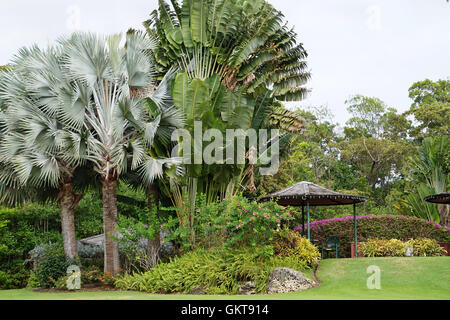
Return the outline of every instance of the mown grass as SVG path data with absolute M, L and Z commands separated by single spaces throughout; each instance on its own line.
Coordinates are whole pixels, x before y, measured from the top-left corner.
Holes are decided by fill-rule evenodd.
M 235 296 L 189 295 L 174 294 L 168 295 L 158 295 L 127 291 L 77 292 L 36 292 L 30 289 L 0 290 L 0 300 L 21 300 L 48 299 L 63 300 L 72 299 L 76 300 L 107 299 L 119 300 L 130 299 L 145 299 L 164 300 L 179 299 L 183 300 L 210 299 L 283 299 L 349 299 L 364 300 L 379 299 L 383 300 L 398 299 L 438 299 L 450 300 L 450 257 L 415 257 L 401 258 L 386 258 L 333 259 L 324 260 L 320 264 L 317 274 L 322 283 L 319 287 L 304 291 L 285 294 L 269 295 Z M 378 266 L 381 271 L 381 289 L 368 289 L 366 283 L 369 276 L 366 269 L 372 265 Z

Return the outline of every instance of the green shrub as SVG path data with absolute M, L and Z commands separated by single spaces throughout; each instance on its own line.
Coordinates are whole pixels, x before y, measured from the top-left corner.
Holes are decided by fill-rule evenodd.
M 103 274 L 103 270 L 99 269 L 97 266 L 93 265 L 88 267 L 81 270 L 81 283 L 84 284 L 97 284 L 101 282 L 100 279 L 101 279 Z
M 418 239 L 410 239 L 407 243 L 408 246 L 413 247 L 413 251 L 415 256 L 441 256 L 446 254 L 447 252 L 444 248 L 439 245 L 436 240 L 424 238 L 420 238 Z
M 0 289 L 12 289 L 25 287 L 30 272 L 24 268 L 22 261 L 13 261 L 9 263 L 4 263 L 2 266 L 6 271 L 0 270 Z
M 387 240 L 379 239 L 371 239 L 365 242 L 360 242 L 359 247 L 360 253 L 367 257 L 376 257 L 399 256 L 404 256 L 406 251 L 406 247 L 413 247 L 413 254 L 416 256 L 440 256 L 446 253 L 445 249 L 438 244 L 436 240 L 424 238 L 418 239 L 411 239 L 407 241 L 403 241 L 396 239 Z
M 39 288 L 40 287 L 40 283 L 37 275 L 36 272 L 32 271 L 31 270 L 27 283 L 26 287 L 31 289 L 35 288 Z
M 188 253 L 181 257 L 172 258 L 169 263 L 160 263 L 146 273 L 126 275 L 115 281 L 116 287 L 125 290 L 134 290 L 155 293 L 171 293 L 178 292 L 189 293 L 196 289 L 200 289 L 209 294 L 235 294 L 239 284 L 248 281 L 254 281 L 256 285 L 256 291 L 261 293 L 265 291 L 268 278 L 271 271 L 277 267 L 287 267 L 298 270 L 304 270 L 309 268 L 308 263 L 295 256 L 277 256 L 263 257 L 253 248 L 244 248 L 236 250 L 222 248 L 206 250 L 200 249 Z
M 294 256 L 303 261 L 309 266 L 313 266 L 319 262 L 320 258 L 320 254 L 316 246 L 313 245 L 308 239 L 303 237 L 296 232 L 288 229 L 283 229 L 275 234 L 274 241 L 274 254 L 280 256 Z
M 413 217 L 394 215 L 365 215 L 357 217 L 358 237 L 358 242 L 363 242 L 373 238 L 389 240 L 390 239 L 398 239 L 404 241 L 411 239 L 422 238 L 434 239 L 438 241 L 446 242 L 450 242 L 450 228 L 445 227 L 419 218 Z M 311 236 L 319 241 L 319 243 L 324 243 L 327 237 L 332 236 L 337 236 L 340 240 L 339 251 L 339 255 L 343 257 L 350 257 L 350 242 L 354 241 L 354 233 L 353 216 L 347 216 L 330 219 L 315 221 L 311 224 Z M 294 229 L 301 232 L 301 225 Z
M 58 256 L 50 256 L 42 261 L 38 270 L 37 271 L 37 275 L 39 283 L 41 287 L 49 288 L 54 287 L 56 281 L 62 277 L 66 275 L 66 270 L 70 264 L 64 255 Z
M 397 256 L 404 256 L 406 251 L 405 246 L 406 248 L 406 243 L 402 241 L 395 239 L 388 240 L 378 239 L 371 239 L 367 241 L 359 243 L 359 250 L 363 256 L 368 257 L 374 257 Z
M 65 276 L 68 267 L 72 264 L 78 264 L 76 261 L 70 260 L 65 256 L 62 246 L 59 244 L 48 243 L 50 244 L 37 245 L 29 254 L 30 258 L 25 262 L 32 262 L 34 272 L 40 287 L 49 288 L 55 287 L 55 285 L 60 278 Z
M 181 226 L 176 219 L 171 219 L 166 223 L 162 225 L 163 229 L 170 231 L 170 235 L 162 240 L 166 241 L 170 240 L 179 243 L 184 250 L 188 250 L 194 248 L 208 248 L 224 246 L 231 248 L 236 248 L 246 246 L 256 247 L 261 247 L 272 244 L 274 233 L 284 226 L 288 226 L 293 217 L 291 213 L 283 207 L 278 205 L 274 202 L 257 203 L 256 201 L 251 201 L 241 196 L 234 197 L 232 200 L 225 200 L 207 204 L 205 195 L 201 195 L 196 202 L 194 225 L 191 227 Z M 176 208 L 166 208 L 167 210 Z

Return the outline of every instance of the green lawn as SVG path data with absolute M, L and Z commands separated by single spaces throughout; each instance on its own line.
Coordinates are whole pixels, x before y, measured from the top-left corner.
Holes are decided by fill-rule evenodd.
M 0 290 L 0 300 L 9 299 L 443 299 L 450 300 L 450 257 L 410 257 L 408 258 L 371 258 L 349 259 L 328 259 L 321 262 L 318 271 L 318 276 L 322 282 L 320 287 L 301 292 L 274 295 L 238 296 L 179 295 L 154 295 L 137 292 L 111 291 L 99 292 L 86 292 L 50 293 L 34 292 L 28 289 L 12 290 Z M 366 282 L 369 274 L 365 273 L 369 265 L 377 265 L 381 270 L 381 289 L 367 289 Z

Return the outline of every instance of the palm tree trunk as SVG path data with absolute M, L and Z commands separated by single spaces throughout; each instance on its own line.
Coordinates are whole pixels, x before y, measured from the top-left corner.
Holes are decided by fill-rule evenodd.
M 63 243 L 64 251 L 67 257 L 74 259 L 77 255 L 77 245 L 75 232 L 74 215 L 74 206 L 75 196 L 73 190 L 73 186 L 72 182 L 65 182 L 62 186 L 61 194 L 60 199 L 61 221 L 61 226 Z
M 147 252 L 150 263 L 151 266 L 155 265 L 159 260 L 160 240 L 160 233 L 156 233 L 153 240 L 148 240 L 148 248 Z M 147 196 L 148 206 L 150 214 L 155 214 L 153 210 L 154 205 L 158 206 L 159 198 L 159 193 L 157 189 L 153 183 L 147 189 Z
M 114 275 L 118 274 L 120 268 L 119 249 L 118 242 L 111 238 L 110 235 L 117 237 L 116 227 L 117 221 L 117 199 L 116 194 L 118 181 L 115 179 L 104 179 L 102 186 L 102 194 L 103 216 L 105 240 L 104 243 L 104 271 Z

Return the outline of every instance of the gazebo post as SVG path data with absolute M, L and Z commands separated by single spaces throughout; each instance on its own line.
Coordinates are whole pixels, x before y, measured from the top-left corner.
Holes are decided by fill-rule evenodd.
M 358 248 L 357 239 L 357 227 L 356 210 L 356 203 L 353 203 L 353 207 L 354 225 L 354 250 L 355 254 L 354 257 L 356 258 L 358 257 L 357 246 Z
M 302 236 L 306 235 L 305 234 L 305 218 L 304 205 L 302 205 Z
M 307 199 L 307 231 L 308 229 L 307 234 L 308 240 L 311 241 L 310 224 L 310 214 L 309 203 L 309 199 Z

